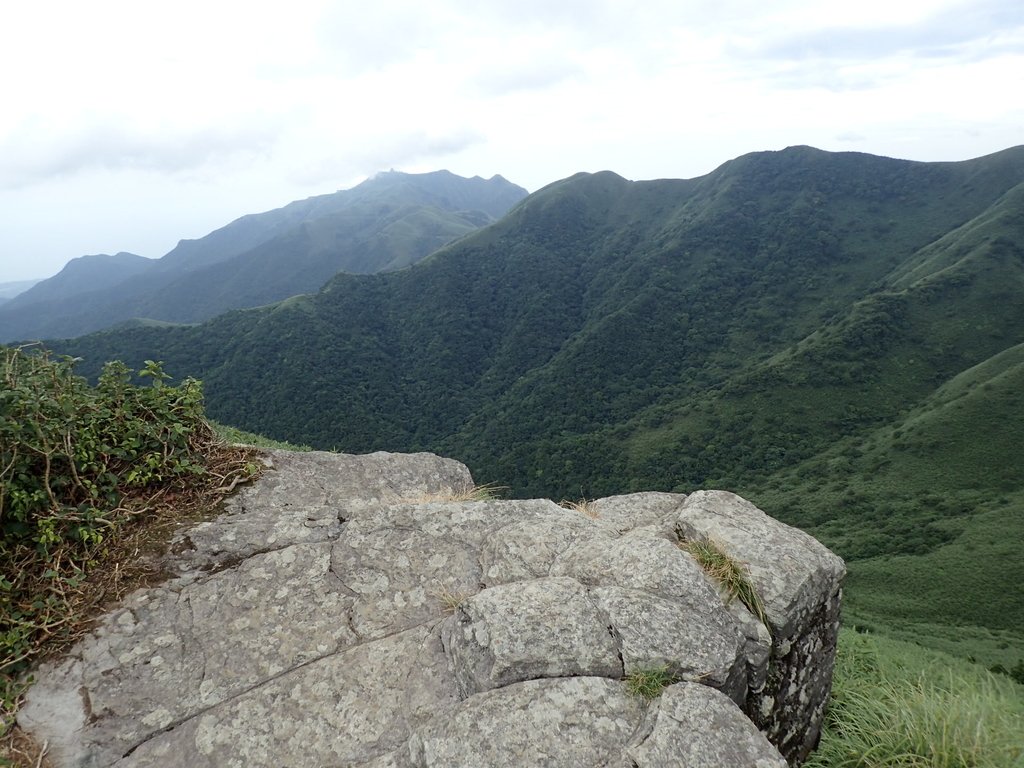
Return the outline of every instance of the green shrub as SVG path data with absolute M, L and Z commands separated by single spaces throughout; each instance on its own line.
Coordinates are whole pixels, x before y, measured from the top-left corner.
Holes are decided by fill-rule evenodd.
M 87 578 L 92 566 L 115 551 L 128 523 L 173 509 L 173 514 L 215 502 L 219 493 L 254 475 L 259 469 L 244 452 L 221 445 L 204 418 L 201 383 L 190 379 L 171 387 L 159 363 L 148 361 L 139 375 L 151 379 L 150 386 L 133 386 L 129 370 L 121 363 L 108 363 L 94 388 L 73 372 L 74 360 L 0 347 L 0 559 L 5 564 L 0 579 L 0 712 L 8 722 L 21 688 L 17 680 L 35 657 L 73 639 L 80 630 L 86 613 L 108 594 Z

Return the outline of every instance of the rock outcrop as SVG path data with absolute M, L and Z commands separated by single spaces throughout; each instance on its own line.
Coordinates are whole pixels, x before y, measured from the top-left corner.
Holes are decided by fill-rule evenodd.
M 710 491 L 684 495 L 645 493 L 598 500 L 582 510 L 563 508 L 549 501 L 451 501 L 473 482 L 463 465 L 427 454 L 358 456 L 269 452 L 270 472 L 230 500 L 223 515 L 180 534 L 168 558 L 178 577 L 132 595 L 61 661 L 40 667 L 18 718 L 21 726 L 49 747 L 51 759 L 60 767 L 226 766 L 424 768 L 428 766 L 782 766 L 801 762 L 816 742 L 831 681 L 844 564 L 814 539 L 776 521 L 734 494 Z M 764 604 L 767 626 L 737 600 L 728 600 L 679 542 L 681 537 L 712 540 L 745 567 Z M 675 681 L 650 700 L 631 692 L 630 680 L 651 671 Z

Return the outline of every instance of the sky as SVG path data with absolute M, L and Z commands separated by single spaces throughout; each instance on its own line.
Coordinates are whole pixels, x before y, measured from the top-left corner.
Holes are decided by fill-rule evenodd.
M 697 177 L 742 154 L 804 144 L 831 151 L 856 151 L 922 161 L 961 161 L 1024 143 L 1024 4 L 1019 0 L 521 0 L 352 1 L 344 0 L 177 0 L 173 4 L 134 0 L 33 0 L 0 7 L 0 282 L 50 277 L 75 256 L 123 251 L 159 258 L 184 238 L 198 238 L 244 214 L 276 208 L 297 199 L 350 187 L 381 170 L 423 172 L 445 168 L 464 176 L 499 174 L 531 191 L 580 171 L 612 170 L 629 179 Z

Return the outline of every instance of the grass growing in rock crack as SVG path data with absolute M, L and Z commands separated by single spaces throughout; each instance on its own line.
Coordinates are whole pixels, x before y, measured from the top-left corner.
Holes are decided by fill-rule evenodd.
M 681 533 L 679 547 L 691 554 L 704 571 L 720 585 L 725 592 L 727 600 L 739 599 L 742 604 L 767 627 L 769 626 L 763 602 L 755 589 L 743 564 L 726 553 L 722 547 L 711 539 L 687 539 Z
M 441 584 L 435 592 L 444 609 L 445 614 L 449 615 L 454 613 L 468 598 L 472 596 L 471 593 L 462 591 L 453 592 Z
M 463 488 L 446 490 L 430 493 L 426 493 L 401 499 L 401 502 L 419 504 L 446 502 L 490 501 L 500 499 L 502 494 L 508 490 L 507 486 L 489 483 L 482 485 L 470 485 Z
M 600 515 L 595 501 L 584 499 L 575 500 L 563 500 L 558 503 L 560 507 L 578 512 L 592 519 L 598 519 Z
M 625 683 L 630 694 L 650 700 L 658 697 L 665 688 L 678 681 L 666 666 L 635 670 L 625 677 Z

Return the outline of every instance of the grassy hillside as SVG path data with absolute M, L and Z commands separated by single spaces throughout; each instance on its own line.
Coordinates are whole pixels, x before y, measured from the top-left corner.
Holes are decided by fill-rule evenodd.
M 919 646 L 870 635 L 856 634 L 846 629 L 840 635 L 832 699 L 819 747 L 806 764 L 810 768 L 857 768 L 861 766 L 929 766 L 933 768 L 1016 768 L 1024 758 L 1024 688 L 1000 676 L 992 676 L 977 666 L 944 654 L 923 651 Z
M 467 461 L 478 481 L 511 485 L 516 494 L 579 498 L 643 489 L 729 488 L 747 495 L 780 518 L 809 529 L 851 562 L 849 604 L 856 618 L 929 634 L 924 638 L 1011 667 L 1024 653 L 1024 607 L 1005 548 L 1020 532 L 1021 453 L 1018 356 L 1024 332 L 1024 147 L 963 163 L 924 164 L 799 147 L 744 156 L 699 179 L 631 183 L 611 173 L 581 174 L 536 192 L 496 224 L 471 234 L 408 269 L 374 276 L 338 275 L 321 292 L 260 309 L 232 312 L 196 327 L 134 327 L 53 345 L 95 364 L 109 358 L 165 360 L 170 369 L 203 378 L 214 418 L 280 439 L 343 450 L 433 450 Z M 952 627 L 942 639 L 926 627 Z
M 751 487 L 746 493 L 765 507 L 809 530 L 847 558 L 850 570 L 846 606 L 849 619 L 871 627 L 886 627 L 905 638 L 925 641 L 930 645 L 974 657 L 985 664 L 1010 666 L 1024 657 L 1021 633 L 1024 599 L 1012 586 L 1024 580 L 1024 560 L 1020 557 L 1019 542 L 1024 539 L 1024 479 L 1017 457 L 1021 455 L 1021 394 L 1024 378 L 1019 345 L 957 376 L 900 419 L 858 437 L 844 439 L 813 458 Z

